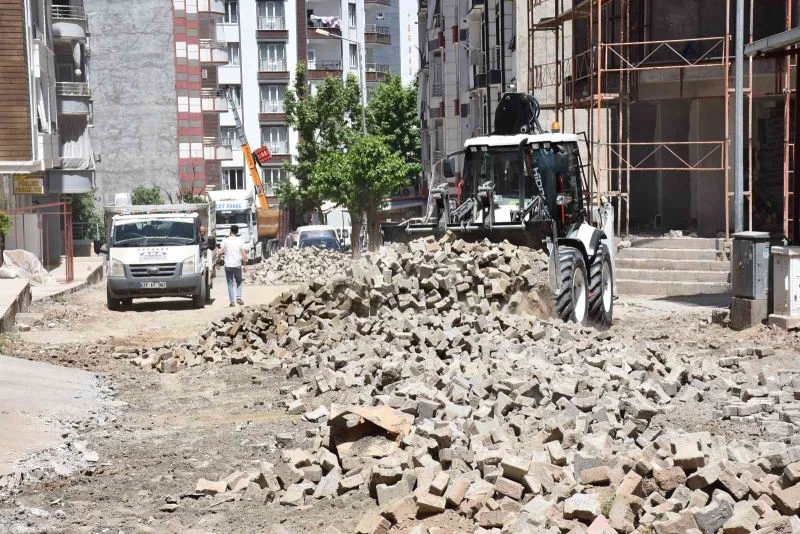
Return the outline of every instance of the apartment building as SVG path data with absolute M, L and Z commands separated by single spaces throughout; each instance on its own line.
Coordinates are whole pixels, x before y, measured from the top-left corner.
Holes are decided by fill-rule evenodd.
M 231 160 L 233 151 L 230 142 L 219 135 L 220 115 L 228 110 L 226 100 L 218 95 L 217 68 L 229 62 L 229 47 L 222 37 L 219 25 L 227 13 L 224 0 L 138 0 L 134 3 L 115 0 L 85 0 L 87 9 L 92 15 L 92 48 L 98 52 L 93 66 L 96 149 L 100 156 L 98 167 L 98 187 L 103 203 L 112 202 L 116 192 L 129 192 L 138 185 L 160 187 L 164 201 L 176 201 L 180 194 L 204 192 L 208 184 L 218 184 L 222 161 Z
M 466 138 L 489 133 L 493 129 L 494 107 L 503 93 L 516 87 L 515 35 L 516 31 L 515 1 L 509 0 L 421 0 L 419 7 L 419 42 L 421 63 L 419 81 L 420 117 L 421 121 L 423 180 L 429 185 L 443 181 L 442 161 L 448 154 L 461 149 Z M 456 158 L 455 172 L 460 168 L 460 161 Z
M 65 247 L 63 223 L 58 215 L 47 215 L 32 205 L 47 205 L 70 200 L 68 194 L 90 192 L 94 187 L 95 155 L 89 133 L 92 105 L 89 87 L 90 53 L 87 15 L 82 0 L 3 0 L 0 15 L 0 49 L 4 50 L 0 62 L 0 76 L 3 86 L 0 108 L 0 171 L 4 184 L 3 208 L 28 208 L 28 216 L 18 215 L 15 235 L 9 236 L 9 245 L 27 248 L 51 263 L 57 262 Z

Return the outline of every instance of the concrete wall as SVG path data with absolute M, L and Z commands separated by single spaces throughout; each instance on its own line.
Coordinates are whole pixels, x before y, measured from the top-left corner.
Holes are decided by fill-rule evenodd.
M 92 133 L 95 152 L 101 156 L 96 175 L 98 192 L 103 202 L 113 201 L 114 193 L 128 191 L 139 185 L 158 185 L 169 191 L 178 191 L 177 104 L 176 100 L 172 10 L 171 2 L 166 4 L 161 0 L 139 0 L 134 4 L 117 0 L 85 0 L 86 12 L 91 13 L 92 85 L 94 104 L 94 129 Z
M 402 41 L 399 8 L 395 2 L 391 6 L 377 5 L 371 4 L 365 8 L 365 25 L 375 24 L 389 27 L 391 35 L 391 45 L 368 45 L 365 62 L 388 65 L 391 72 L 395 74 L 401 74 L 401 51 Z M 382 18 L 377 18 L 380 13 Z

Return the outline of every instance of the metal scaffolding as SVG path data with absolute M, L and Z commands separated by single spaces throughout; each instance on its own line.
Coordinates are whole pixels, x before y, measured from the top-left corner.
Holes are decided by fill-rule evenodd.
M 543 109 L 552 111 L 556 121 L 563 121 L 569 113 L 574 127 L 577 113 L 585 114 L 586 133 L 597 180 L 592 195 L 612 198 L 617 210 L 618 233 L 630 233 L 631 195 L 632 173 L 691 172 L 724 174 L 725 235 L 731 235 L 730 215 L 733 198 L 731 187 L 732 133 L 732 51 L 731 0 L 725 0 L 725 29 L 723 35 L 661 40 L 650 39 L 649 15 L 656 0 L 573 0 L 572 6 L 565 8 L 565 0 L 528 0 L 528 88 L 539 96 Z M 684 78 L 692 70 L 704 73 L 718 86 L 713 95 L 688 97 L 693 99 L 714 98 L 723 100 L 724 136 L 694 139 L 639 139 L 634 143 L 631 128 L 631 105 L 637 103 L 641 78 L 644 72 L 673 71 L 679 81 L 680 97 L 684 97 Z M 782 95 L 784 100 L 784 229 L 788 235 L 790 184 L 792 170 L 790 113 L 792 96 L 790 58 L 775 60 L 780 75 L 770 96 Z M 754 59 L 749 57 L 745 90 L 747 120 L 744 194 L 748 228 L 752 229 L 754 159 L 753 152 L 753 99 L 760 96 L 753 91 Z M 748 0 L 750 8 L 746 42 L 753 42 L 754 0 Z M 792 25 L 791 0 L 786 0 L 786 29 Z M 541 62 L 547 55 L 555 61 Z

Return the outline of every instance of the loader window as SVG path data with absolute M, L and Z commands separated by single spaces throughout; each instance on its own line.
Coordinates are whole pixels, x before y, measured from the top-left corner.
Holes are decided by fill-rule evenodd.
M 509 204 L 518 203 L 522 166 L 520 161 L 517 147 L 491 147 L 486 150 L 467 151 L 465 156 L 464 173 L 464 180 L 465 184 L 463 198 L 477 194 L 478 187 L 487 182 L 494 182 L 496 199 L 500 204 Z
M 556 186 L 558 194 L 562 198 L 559 210 L 564 223 L 576 222 L 581 216 L 582 196 L 580 170 L 580 165 L 577 146 L 571 143 L 563 143 L 555 146 L 555 158 Z

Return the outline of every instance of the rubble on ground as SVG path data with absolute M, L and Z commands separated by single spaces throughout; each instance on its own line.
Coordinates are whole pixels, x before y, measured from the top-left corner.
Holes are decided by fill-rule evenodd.
M 357 533 L 385 532 L 437 514 L 454 513 L 472 521 L 476 531 L 538 532 L 773 533 L 800 530 L 800 373 L 788 370 L 770 374 L 761 371 L 760 360 L 771 355 L 771 349 L 738 347 L 722 352 L 654 341 L 654 336 L 603 332 L 529 315 L 507 313 L 510 308 L 543 305 L 536 291 L 546 283 L 546 257 L 508 245 L 470 244 L 446 239 L 414 241 L 409 248 L 395 247 L 350 266 L 347 279 L 319 281 L 282 297 L 275 305 L 242 311 L 216 323 L 193 343 L 141 352 L 131 360 L 137 365 L 167 373 L 207 362 L 244 363 L 302 381 L 301 387 L 285 387 L 285 410 L 309 422 L 310 446 L 283 450 L 279 462 L 256 462 L 219 480 L 200 479 L 191 496 L 221 502 L 238 500 L 298 507 L 354 493 L 372 497 L 377 507 L 358 522 Z M 701 404 L 714 406 L 713 418 L 757 426 L 759 435 L 731 439 L 708 430 L 686 432 L 668 422 L 672 412 L 693 410 Z
M 304 283 L 317 278 L 332 279 L 344 276 L 348 265 L 352 261 L 348 255 L 338 252 L 310 247 L 306 248 L 282 248 L 274 255 L 264 260 L 249 271 L 249 282 L 259 284 L 287 284 Z

